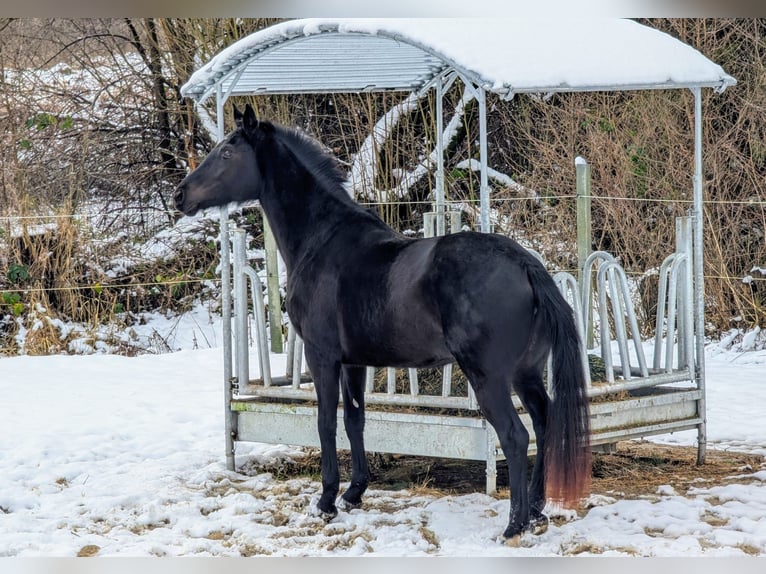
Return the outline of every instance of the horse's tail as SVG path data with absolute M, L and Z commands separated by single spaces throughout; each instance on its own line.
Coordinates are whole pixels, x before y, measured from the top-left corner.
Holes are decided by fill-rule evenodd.
M 591 473 L 591 464 L 589 440 L 590 436 L 586 380 L 581 359 L 582 350 L 572 308 L 564 298 L 548 273 L 542 266 L 530 265 L 527 270 L 538 304 L 537 310 L 541 328 L 551 345 L 553 378 L 552 401 L 547 418 L 545 444 L 546 494 L 548 498 L 563 504 L 573 504 L 585 494 L 589 485 Z

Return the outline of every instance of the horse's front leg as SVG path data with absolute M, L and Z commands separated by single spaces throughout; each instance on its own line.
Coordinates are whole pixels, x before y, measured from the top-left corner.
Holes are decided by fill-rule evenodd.
M 340 478 L 338 466 L 336 440 L 337 424 L 337 411 L 339 400 L 339 385 L 340 363 L 336 359 L 306 343 L 305 352 L 308 366 L 313 376 L 318 406 L 318 431 L 320 440 L 321 456 L 321 473 L 323 490 L 317 506 L 321 516 L 328 520 L 338 515 L 335 502 L 339 489 Z
M 362 503 L 362 496 L 367 488 L 369 480 L 368 468 L 363 438 L 365 420 L 364 401 L 365 367 L 344 366 L 341 371 L 341 387 L 343 395 L 344 423 L 346 433 L 350 443 L 352 462 L 352 473 L 350 486 L 342 496 L 341 505 L 347 509 L 358 508 Z

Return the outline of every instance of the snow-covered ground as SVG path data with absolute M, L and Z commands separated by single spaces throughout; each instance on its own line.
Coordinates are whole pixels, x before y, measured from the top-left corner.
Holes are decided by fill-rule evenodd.
M 389 556 L 558 556 L 562 555 L 669 556 L 723 556 L 766 555 L 766 465 L 746 470 L 715 487 L 701 483 L 687 492 L 676 492 L 668 485 L 633 500 L 592 496 L 591 508 L 583 518 L 575 517 L 539 536 L 526 536 L 520 548 L 510 548 L 495 541 L 507 523 L 509 502 L 478 493 L 466 495 L 426 495 L 405 491 L 370 490 L 363 509 L 342 513 L 328 525 L 307 511 L 321 487 L 310 479 L 276 480 L 267 473 L 250 476 L 226 470 L 223 454 L 222 359 L 219 324 L 200 314 L 164 323 L 156 320 L 142 327 L 167 339 L 173 331 L 178 352 L 128 358 L 104 353 L 78 356 L 9 357 L 0 359 L 0 556 L 185 556 L 277 556 L 366 555 Z M 766 350 L 737 352 L 712 343 L 707 349 L 709 447 L 766 454 Z M 240 444 L 237 462 L 301 456 L 301 451 L 286 446 Z M 693 445 L 697 433 L 689 431 L 651 439 L 665 443 Z

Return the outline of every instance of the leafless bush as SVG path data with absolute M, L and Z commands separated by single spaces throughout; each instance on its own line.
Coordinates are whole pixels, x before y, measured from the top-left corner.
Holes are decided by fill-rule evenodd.
M 213 143 L 205 127 L 213 108 L 196 109 L 180 96 L 180 87 L 200 63 L 243 36 L 274 21 L 264 19 L 0 20 L 0 215 L 56 214 L 65 206 L 127 241 L 143 240 L 174 221 L 167 197 L 179 179 L 208 152 Z M 516 237 L 543 254 L 552 267 L 572 270 L 575 265 L 574 158 L 581 155 L 591 164 L 593 176 L 593 248 L 613 251 L 636 276 L 658 266 L 674 244 L 674 219 L 691 208 L 693 181 L 693 97 L 682 90 L 632 93 L 559 94 L 547 99 L 521 95 L 510 101 L 488 100 L 490 164 L 499 174 L 492 182 L 497 231 Z M 766 268 L 765 229 L 766 111 L 766 21 L 758 19 L 658 19 L 644 22 L 693 45 L 738 79 L 738 85 L 720 95 L 704 90 L 704 155 L 706 288 L 709 321 L 717 329 L 727 329 L 737 317 L 744 325 L 763 324 L 766 317 L 766 280 L 757 269 Z M 251 97 L 260 115 L 302 129 L 316 137 L 353 171 L 365 146 L 375 147 L 373 177 L 358 188 L 359 200 L 378 209 L 382 217 L 402 231 L 419 232 L 435 186 L 434 143 L 435 105 L 432 93 L 414 102 L 405 94 Z M 478 109 L 458 83 L 446 94 L 445 115 L 458 121 L 445 152 L 447 199 L 461 207 L 465 225 L 477 228 L 474 212 L 479 186 L 473 162 L 478 158 Z M 183 277 L 207 273 L 211 260 L 206 256 L 198 262 L 183 260 Z M 385 119 L 386 139 L 370 142 L 371 128 Z M 0 263 L 6 283 L 11 260 Z M 386 117 L 397 106 L 406 112 Z

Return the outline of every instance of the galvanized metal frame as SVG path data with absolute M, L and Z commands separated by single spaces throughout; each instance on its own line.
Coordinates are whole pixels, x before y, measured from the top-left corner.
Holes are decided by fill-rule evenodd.
M 608 364 L 609 384 L 594 386 L 588 382 L 587 396 L 591 399 L 652 388 L 650 395 L 627 399 L 619 398 L 590 405 L 594 421 L 592 443 L 597 446 L 628 438 L 698 427 L 702 420 L 697 406 L 703 392 L 698 386 L 677 388 L 677 383 L 694 383 L 693 367 L 681 360 L 680 355 L 694 359 L 689 351 L 693 343 L 689 317 L 677 324 L 672 317 L 685 315 L 691 308 L 691 275 L 687 272 L 688 252 L 678 251 L 667 258 L 674 266 L 665 265 L 661 275 L 667 276 L 668 310 L 666 368 L 659 367 L 657 357 L 652 371 L 640 360 L 635 372 L 626 351 L 628 337 L 625 325 L 617 325 L 616 334 L 620 349 L 622 381 L 615 381 L 608 336 L 602 335 L 602 356 Z M 259 277 L 247 259 L 245 230 L 235 229 L 233 233 L 234 252 L 233 265 L 235 304 L 235 340 L 237 344 L 236 393 L 230 407 L 243 423 L 237 430 L 239 440 L 278 442 L 317 447 L 315 394 L 309 373 L 302 373 L 300 338 L 291 330 L 288 346 L 287 373 L 273 378 L 270 370 L 262 287 Z M 482 460 L 486 465 L 486 490 L 490 493 L 496 489 L 497 461 L 503 458 L 494 430 L 481 418 L 474 393 L 469 385 L 466 395 L 456 396 L 451 389 L 451 364 L 443 372 L 441 393 L 435 395 L 421 393 L 416 369 L 408 369 L 409 387 L 404 393 L 396 389 L 395 369 L 387 367 L 384 390 L 376 390 L 373 379 L 378 368 L 368 367 L 365 401 L 368 406 L 368 443 L 373 451 Z M 629 292 L 624 273 L 615 259 L 605 253 L 597 253 L 593 261 L 601 260 L 597 273 L 599 300 L 597 321 L 603 328 L 613 316 L 625 314 L 640 359 L 641 349 L 632 305 L 627 304 Z M 570 273 L 558 272 L 553 279 L 573 307 L 583 346 L 584 370 L 588 373 L 584 332 L 582 294 L 575 278 Z M 250 281 L 255 318 L 256 347 L 262 374 L 258 380 L 249 380 L 247 281 Z M 678 227 L 685 235 L 678 240 L 678 249 L 687 249 L 690 242 L 690 226 L 681 221 Z M 676 368 L 672 367 L 673 347 L 676 337 L 680 360 Z M 461 410 L 463 415 L 435 414 L 438 409 Z M 662 331 L 664 311 L 657 317 L 657 331 Z M 523 423 L 532 431 L 528 415 L 522 414 Z M 523 407 L 515 394 L 512 399 L 517 410 Z M 605 301 L 607 292 L 612 302 L 611 312 Z M 339 428 L 339 443 L 342 448 L 345 443 Z M 278 405 L 262 399 L 279 399 Z M 388 407 L 383 411 L 375 411 L 378 406 Z

